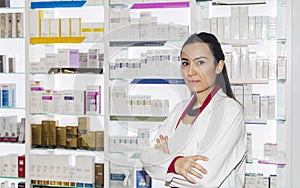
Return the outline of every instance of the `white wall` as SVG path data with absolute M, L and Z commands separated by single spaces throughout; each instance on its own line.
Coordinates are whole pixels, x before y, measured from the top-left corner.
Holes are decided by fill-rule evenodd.
M 291 79 L 291 133 L 290 131 L 291 137 L 291 161 L 289 169 L 291 169 L 291 185 L 288 187 L 300 187 L 300 183 L 299 179 L 300 173 L 300 149 L 299 145 L 300 141 L 300 117 L 299 113 L 300 107 L 300 83 L 299 85 L 300 77 L 300 49 L 299 51 L 300 45 L 300 26 L 299 22 L 300 16 L 300 1 L 298 0 L 291 1 L 292 5 L 291 12 L 292 16 L 291 21 L 291 38 L 289 38 L 293 40 L 288 41 L 291 45 L 291 54 L 289 62 L 291 66 L 290 68 L 291 74 L 290 80 Z M 290 126 L 288 123 L 287 126 Z

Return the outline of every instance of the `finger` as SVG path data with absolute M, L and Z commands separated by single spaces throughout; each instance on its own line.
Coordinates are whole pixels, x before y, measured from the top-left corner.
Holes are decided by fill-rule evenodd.
M 209 160 L 208 157 L 201 155 L 195 155 L 191 157 L 193 158 L 192 159 L 195 161 L 199 160 L 208 161 Z
M 168 154 L 169 153 L 168 146 L 168 142 L 167 141 L 163 141 L 163 146 L 164 152 Z
M 186 171 L 181 175 L 186 179 L 186 180 L 193 184 L 195 184 L 196 183 L 194 179 L 190 177 Z
M 192 167 L 200 171 L 201 173 L 206 174 L 207 174 L 207 170 L 199 164 L 195 162 L 195 163 Z
M 156 140 L 156 144 L 161 144 L 161 141 L 158 137 Z
M 203 178 L 203 175 L 196 171 L 191 167 L 188 171 L 188 173 L 189 173 L 201 179 Z

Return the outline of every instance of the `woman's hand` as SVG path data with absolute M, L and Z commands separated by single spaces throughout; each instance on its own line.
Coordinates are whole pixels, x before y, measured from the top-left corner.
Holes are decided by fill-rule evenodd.
M 175 172 L 180 175 L 182 175 L 185 179 L 191 183 L 195 184 L 197 182 L 188 174 L 191 174 L 201 179 L 203 178 L 203 174 L 207 174 L 207 171 L 200 165 L 195 161 L 199 160 L 208 161 L 208 158 L 204 156 L 200 155 L 196 155 L 192 156 L 179 158 L 176 160 L 174 165 L 175 167 Z
M 166 136 L 160 135 L 159 138 L 156 139 L 155 150 L 159 150 L 163 152 L 164 153 L 169 154 L 168 143 L 168 136 Z

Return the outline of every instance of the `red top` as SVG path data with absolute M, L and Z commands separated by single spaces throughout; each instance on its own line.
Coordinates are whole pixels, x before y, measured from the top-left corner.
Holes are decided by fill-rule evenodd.
M 220 88 L 220 86 L 218 85 L 214 87 L 214 88 L 209 94 L 206 98 L 201 107 L 195 118 L 192 123 L 193 124 L 194 122 L 200 114 L 206 107 L 209 103 L 213 97 L 217 92 Z M 180 117 L 177 123 L 176 128 L 177 128 L 180 122 L 186 114 L 189 109 L 193 103 L 196 98 L 196 94 L 194 94 L 192 99 L 183 112 Z M 178 158 L 182 158 L 184 156 L 176 156 L 172 161 L 168 169 L 167 173 L 176 173 L 175 171 L 175 167 L 174 165 L 176 161 Z

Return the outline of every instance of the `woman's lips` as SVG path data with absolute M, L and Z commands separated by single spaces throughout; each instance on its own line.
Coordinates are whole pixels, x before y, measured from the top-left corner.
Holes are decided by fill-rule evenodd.
M 191 84 L 195 84 L 200 82 L 200 80 L 189 80 L 188 82 Z

